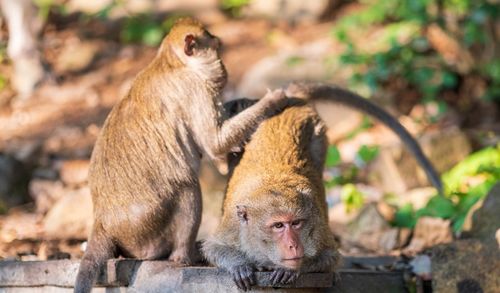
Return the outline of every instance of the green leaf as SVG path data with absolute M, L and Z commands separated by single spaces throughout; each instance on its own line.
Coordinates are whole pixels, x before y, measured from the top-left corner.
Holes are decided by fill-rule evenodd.
M 480 170 L 488 166 L 500 166 L 500 144 L 499 146 L 486 148 L 476 152 L 470 155 L 455 166 L 449 171 L 442 175 L 443 181 L 448 193 L 459 192 L 457 191 L 468 192 L 465 190 L 460 190 L 463 184 L 464 178 L 477 175 Z M 493 178 L 500 179 L 497 176 Z
M 414 210 L 412 204 L 409 203 L 404 205 L 396 211 L 394 220 L 394 224 L 399 227 L 403 227 L 412 228 L 414 227 L 416 223 L 416 219 Z
M 428 212 L 430 216 L 448 219 L 453 217 L 456 211 L 453 202 L 448 198 L 438 195 L 436 195 L 430 199 L 425 208 Z
M 341 194 L 341 199 L 344 204 L 345 204 L 347 211 L 348 212 L 352 211 L 350 210 L 358 209 L 362 207 L 364 203 L 364 195 L 358 190 L 354 184 L 347 184 L 342 187 Z
M 287 66 L 292 67 L 299 65 L 304 62 L 304 58 L 299 56 L 292 56 L 288 58 L 287 58 L 285 62 Z
M 365 165 L 375 159 L 379 153 L 379 147 L 377 146 L 372 146 L 362 145 L 358 151 L 356 155 L 356 161 L 360 161 L 361 165 Z
M 341 161 L 340 153 L 337 147 L 333 145 L 330 145 L 327 150 L 326 160 L 326 164 L 325 162 L 326 167 L 333 167 L 339 164 Z

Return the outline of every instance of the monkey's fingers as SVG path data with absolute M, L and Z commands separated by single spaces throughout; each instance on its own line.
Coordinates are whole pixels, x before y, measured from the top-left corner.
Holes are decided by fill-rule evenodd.
M 232 274 L 237 287 L 245 291 L 250 290 L 251 286 L 255 284 L 254 276 L 252 268 L 248 266 L 240 266 L 236 268 L 235 268 Z
M 296 281 L 300 273 L 292 271 L 287 271 L 284 277 L 283 278 L 282 282 L 286 284 L 292 283 Z
M 272 273 L 271 278 L 271 283 L 273 286 L 281 283 L 286 271 L 283 269 L 277 269 Z
M 273 109 L 269 109 L 273 111 L 272 115 L 276 113 L 276 111 L 280 111 L 284 109 L 288 104 L 288 99 L 285 94 L 285 92 L 281 89 L 280 89 L 272 91 L 268 91 L 264 97 L 263 96 L 262 101 L 271 105 Z
M 280 269 L 275 269 L 272 275 L 271 276 L 271 281 L 272 285 L 283 284 L 288 284 L 294 282 L 298 278 L 299 274 L 298 272 L 291 270 L 278 268 Z

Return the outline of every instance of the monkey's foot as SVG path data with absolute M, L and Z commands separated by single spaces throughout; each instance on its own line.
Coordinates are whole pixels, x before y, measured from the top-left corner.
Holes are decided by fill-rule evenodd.
M 271 276 L 271 284 L 274 286 L 280 284 L 287 284 L 292 283 L 298 278 L 299 274 L 299 272 L 287 269 L 280 268 L 276 268 L 273 272 Z
M 168 260 L 174 263 L 179 266 L 188 266 L 192 264 L 193 264 L 193 262 L 191 258 L 184 252 L 175 252 L 175 251 L 169 256 Z
M 245 291 L 250 290 L 251 286 L 256 284 L 255 283 L 254 272 L 252 267 L 247 265 L 242 265 L 232 268 L 230 272 L 237 287 Z

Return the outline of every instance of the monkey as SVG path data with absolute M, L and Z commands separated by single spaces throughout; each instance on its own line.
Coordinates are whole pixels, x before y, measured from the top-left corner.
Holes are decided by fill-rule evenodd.
M 261 100 L 230 119 L 226 119 L 220 97 L 227 78 L 226 71 L 219 54 L 220 40 L 212 35 L 197 21 L 191 18 L 184 18 L 177 21 L 161 44 L 156 56 L 136 77 L 127 95 L 113 107 L 105 121 L 92 153 L 88 180 L 93 202 L 94 223 L 85 253 L 81 261 L 74 291 L 80 293 L 90 291 L 98 273 L 108 259 L 120 256 L 151 260 L 165 258 L 174 263 L 184 265 L 192 264 L 195 260 L 195 239 L 200 225 L 202 206 L 200 186 L 198 177 L 201 157 L 205 155 L 214 160 L 224 156 L 230 149 L 244 141 L 260 122 L 280 111 L 287 105 L 287 99 L 282 91 L 269 92 Z
M 232 276 L 237 287 L 246 291 L 255 285 L 255 271 L 271 270 L 271 284 L 275 286 L 294 282 L 300 274 L 310 272 L 334 272 L 340 263 L 338 245 L 329 229 L 327 205 L 322 177 L 327 149 L 326 126 L 309 102 L 324 101 L 343 104 L 376 117 L 398 134 L 426 170 L 428 177 L 438 190 L 442 188 L 439 176 L 425 156 L 415 140 L 398 121 L 381 108 L 357 95 L 341 88 L 327 85 L 294 83 L 289 85 L 285 92 L 290 101 L 288 106 L 284 111 L 260 124 L 253 134 L 241 153 L 232 155 L 233 159 L 229 159 L 230 175 L 223 204 L 223 216 L 215 234 L 204 242 L 202 249 L 205 256 L 209 262 L 228 271 Z M 253 104 L 252 100 L 242 99 L 226 103 L 227 112 L 236 113 Z

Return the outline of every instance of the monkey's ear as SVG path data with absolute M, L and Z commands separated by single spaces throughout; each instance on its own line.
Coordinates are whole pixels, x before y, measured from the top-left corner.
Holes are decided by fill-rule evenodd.
M 191 34 L 187 34 L 189 35 L 186 35 L 184 40 L 185 42 L 184 47 L 184 51 L 187 56 L 192 56 L 193 54 L 193 49 L 195 46 L 196 42 L 195 37 Z
M 236 207 L 237 211 L 237 215 L 241 223 L 247 223 L 248 222 L 247 207 L 243 205 L 237 205 Z

